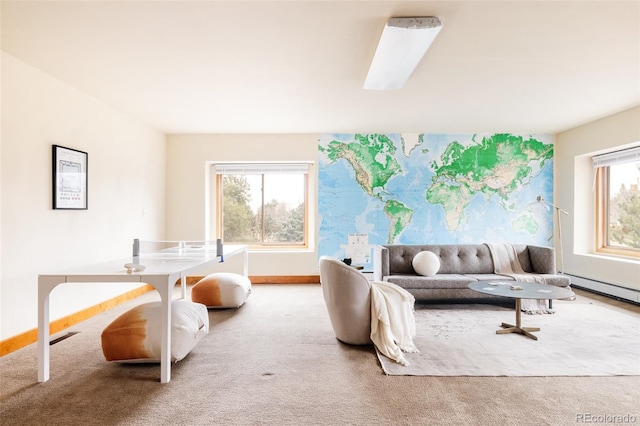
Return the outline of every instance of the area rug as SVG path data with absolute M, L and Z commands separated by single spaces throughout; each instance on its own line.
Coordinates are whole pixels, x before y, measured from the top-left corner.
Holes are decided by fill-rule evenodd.
M 615 376 L 640 375 L 640 319 L 596 304 L 556 301 L 554 305 L 555 313 L 547 315 L 522 315 L 522 327 L 540 327 L 541 331 L 533 333 L 538 337 L 537 341 L 519 334 L 495 334 L 502 322 L 515 324 L 515 313 L 513 309 L 489 305 L 416 305 L 417 336 L 414 341 L 420 352 L 405 354 L 410 366 L 399 365 L 381 354 L 377 354 L 384 372 L 388 375 L 431 376 Z

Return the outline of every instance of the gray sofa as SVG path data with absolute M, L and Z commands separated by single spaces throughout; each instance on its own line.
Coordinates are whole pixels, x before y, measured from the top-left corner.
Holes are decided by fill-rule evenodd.
M 489 247 L 485 244 L 458 245 L 389 245 L 375 246 L 373 262 L 374 268 L 373 279 L 391 282 L 402 287 L 411 293 L 418 300 L 463 299 L 482 299 L 491 297 L 471 290 L 467 287 L 469 283 L 482 280 L 513 280 L 510 276 L 494 274 L 494 264 Z M 556 273 L 554 248 L 529 245 L 515 245 L 522 268 L 525 272 L 543 276 L 546 284 L 564 287 L 570 286 L 571 282 L 569 277 Z M 418 275 L 414 270 L 412 264 L 413 256 L 422 251 L 431 251 L 437 255 L 440 261 L 440 267 L 436 275 L 432 277 Z

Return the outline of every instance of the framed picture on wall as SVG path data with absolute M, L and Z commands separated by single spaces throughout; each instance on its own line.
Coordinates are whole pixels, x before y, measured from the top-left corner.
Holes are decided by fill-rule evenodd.
M 57 145 L 53 145 L 53 153 L 52 157 L 53 161 L 53 209 L 88 209 L 88 187 L 87 183 L 88 179 L 87 167 L 88 161 L 88 153 Z

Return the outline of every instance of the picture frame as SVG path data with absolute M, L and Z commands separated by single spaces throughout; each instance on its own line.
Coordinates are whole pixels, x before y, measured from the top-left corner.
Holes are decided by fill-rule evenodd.
M 88 209 L 88 154 L 82 151 L 57 145 L 52 145 L 52 168 L 53 174 L 52 178 L 53 188 L 53 209 L 80 210 L 84 210 Z

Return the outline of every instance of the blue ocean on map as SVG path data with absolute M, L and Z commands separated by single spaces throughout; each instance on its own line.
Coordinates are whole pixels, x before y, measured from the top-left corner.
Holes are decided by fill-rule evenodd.
M 538 195 L 553 203 L 553 160 L 531 161 L 529 172 L 515 191 L 510 192 L 506 200 L 496 195 L 487 196 L 481 190 L 472 195 L 467 205 L 460 209 L 459 222 L 447 223 L 445 210 L 442 205 L 430 203 L 425 196 L 435 177 L 434 164 L 441 162 L 441 156 L 452 142 L 457 142 L 466 147 L 476 144 L 482 139 L 482 135 L 462 134 L 386 134 L 395 149 L 393 157 L 401 169 L 386 182 L 383 188 L 377 188 L 374 196 L 366 192 L 357 181 L 354 166 L 343 157 L 331 162 L 324 149 L 333 141 L 352 143 L 355 136 L 350 134 L 325 134 L 319 138 L 318 197 L 319 225 L 319 254 L 343 258 L 350 234 L 366 234 L 370 245 L 381 244 L 450 244 L 494 242 L 552 246 L 553 213 L 545 204 L 537 201 Z M 384 211 L 385 202 L 392 200 L 400 202 L 413 212 L 410 221 L 398 235 L 390 234 L 391 221 Z M 552 146 L 552 138 L 548 135 L 531 135 L 538 141 Z

